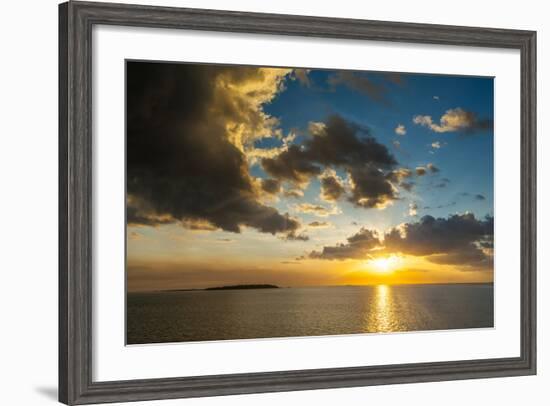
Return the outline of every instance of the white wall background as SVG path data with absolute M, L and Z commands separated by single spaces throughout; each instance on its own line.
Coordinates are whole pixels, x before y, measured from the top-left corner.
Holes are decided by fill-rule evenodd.
M 1 9 L 0 40 L 0 222 L 0 371 L 3 384 L 0 393 L 0 404 L 41 406 L 56 403 L 57 367 L 57 0 L 29 0 L 22 2 L 6 2 Z M 550 160 L 542 161 L 550 152 L 550 141 L 544 136 L 550 122 L 544 115 L 550 103 L 547 73 L 550 69 L 550 28 L 544 2 L 533 0 L 509 3 L 466 0 L 452 4 L 434 0 L 366 2 L 343 0 L 322 3 L 314 0 L 233 0 L 229 2 L 221 0 L 140 0 L 130 2 L 164 5 L 371 19 L 538 30 L 538 153 L 539 205 L 538 240 L 539 374 L 535 377 L 512 378 L 373 387 L 151 402 L 143 405 L 182 405 L 186 406 L 312 404 L 369 404 L 446 405 L 482 404 L 515 405 L 520 404 L 545 405 L 550 397 L 550 353 L 546 346 L 550 321 L 548 316 L 550 280 L 545 273 L 550 261 L 548 250 L 550 236 L 545 227 L 549 225 L 549 217 L 543 208 L 550 206 L 550 194 L 544 180 L 550 173 Z

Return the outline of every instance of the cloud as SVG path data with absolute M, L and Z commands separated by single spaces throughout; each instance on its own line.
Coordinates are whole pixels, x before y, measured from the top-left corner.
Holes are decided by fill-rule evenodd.
M 392 140 L 392 144 L 396 149 L 400 149 L 401 144 L 400 143 L 398 140 L 394 140 L 393 142 Z
M 334 202 L 340 199 L 341 196 L 345 193 L 345 189 L 343 180 L 337 175 L 335 171 L 331 169 L 327 169 L 320 178 L 321 186 L 321 192 L 320 197 L 324 200 L 330 202 Z
M 437 167 L 432 163 L 428 163 L 426 166 L 429 171 L 430 169 L 430 172 L 435 173 L 440 172 L 440 169 Z
M 390 172 L 386 175 L 386 179 L 393 184 L 397 185 L 401 187 L 405 190 L 409 192 L 412 190 L 415 184 L 414 182 L 406 181 L 405 180 L 411 177 L 413 173 L 410 169 L 406 168 L 397 168 Z
M 359 232 L 346 239 L 347 243 L 338 244 L 334 246 L 326 246 L 320 251 L 314 251 L 309 254 L 309 258 L 317 259 L 334 260 L 361 259 L 365 259 L 369 258 L 369 252 L 374 249 L 380 246 L 380 240 L 375 232 L 364 228 L 362 228 Z
M 440 100 L 440 97 L 436 95 L 434 95 L 433 98 L 435 100 Z
M 137 198 L 136 196 L 128 195 L 126 201 L 127 204 L 126 215 L 128 225 L 141 226 L 156 226 L 173 223 L 177 221 L 170 213 L 163 213 L 161 214 L 154 211 L 149 203 L 143 199 Z
M 302 85 L 309 88 L 312 84 L 309 75 L 310 70 L 308 69 L 294 69 L 293 73 L 293 77 L 299 81 Z
M 185 219 L 180 221 L 180 223 L 184 228 L 195 231 L 214 231 L 218 228 L 205 220 L 195 219 Z
M 465 132 L 469 133 L 484 130 L 492 130 L 493 126 L 493 121 L 488 119 L 484 120 L 479 120 L 476 114 L 472 112 L 466 111 L 459 107 L 447 110 L 443 116 L 441 116 L 439 124 L 433 122 L 432 117 L 427 115 L 417 115 L 413 117 L 413 123 L 424 126 L 437 133 L 454 132 Z
M 384 237 L 384 246 L 386 251 L 418 256 L 425 256 L 430 261 L 435 263 L 471 266 L 480 266 L 492 264 L 492 253 L 484 251 L 480 244 L 493 241 L 493 217 L 487 216 L 484 220 L 479 220 L 471 213 L 451 215 L 447 218 L 435 218 L 431 216 L 423 216 L 418 223 L 408 223 L 390 230 Z
M 367 96 L 377 102 L 388 104 L 388 102 L 386 98 L 387 88 L 380 83 L 375 82 L 371 79 L 369 74 L 361 73 L 362 74 L 349 71 L 339 71 L 328 78 L 328 84 L 332 86 L 343 85 L 350 89 L 361 93 Z
M 298 188 L 292 188 L 290 189 L 284 189 L 283 193 L 283 197 L 284 196 L 288 198 L 293 198 L 298 199 L 304 196 L 304 191 Z
M 324 196 L 333 199 L 343 197 L 344 193 L 338 185 L 342 187 L 342 181 L 332 176 L 326 176 L 328 168 L 342 168 L 348 175 L 350 186 L 350 194 L 347 198 L 357 206 L 369 208 L 375 207 L 382 208 L 397 198 L 397 191 L 390 181 L 392 170 L 397 162 L 386 146 L 377 142 L 375 138 L 370 135 L 368 129 L 345 120 L 336 115 L 329 117 L 326 123 L 309 123 L 309 136 L 302 145 L 294 144 L 274 158 L 266 158 L 261 161 L 263 169 L 272 177 L 291 182 L 301 188 L 308 183 L 311 177 L 326 174 L 321 177 L 322 186 L 328 193 Z M 323 186 L 323 178 L 328 179 Z
M 308 183 L 310 178 L 321 173 L 321 168 L 317 165 L 307 159 L 302 148 L 297 145 L 291 145 L 287 150 L 272 158 L 265 158 L 261 160 L 262 167 L 268 174 L 274 177 L 292 182 L 298 185 L 303 185 Z
M 311 133 L 312 137 L 303 145 L 303 153 L 310 161 L 319 163 L 326 166 L 354 166 L 367 163 L 376 165 L 382 167 L 389 167 L 397 164 L 395 159 L 384 145 L 379 143 L 375 138 L 370 135 L 370 131 L 366 128 L 348 121 L 337 115 L 332 115 L 327 121 L 324 126 L 317 126 L 315 131 Z
M 402 188 L 409 192 L 411 192 L 415 185 L 415 183 L 413 182 L 402 182 L 400 185 Z
M 294 211 L 301 213 L 309 214 L 314 215 L 320 217 L 327 217 L 333 215 L 340 214 L 341 212 L 337 206 L 333 206 L 329 208 L 319 205 L 308 203 L 302 203 L 293 206 Z
M 418 210 L 418 205 L 414 202 L 410 202 L 408 208 L 408 215 L 412 217 L 417 216 Z
M 320 122 L 310 121 L 308 124 L 308 130 L 310 134 L 314 135 L 318 134 L 322 134 L 322 132 L 326 130 L 326 125 L 324 122 Z
M 486 197 L 484 195 L 480 194 L 472 194 L 468 192 L 463 192 L 459 193 L 459 196 L 464 197 L 469 197 L 469 196 L 473 197 L 473 199 L 477 201 L 481 201 L 486 200 Z
M 292 231 L 281 237 L 281 239 L 282 239 L 286 241 L 308 241 L 310 237 L 303 233 L 297 233 L 296 231 Z
M 438 209 L 445 208 L 456 206 L 457 202 L 455 201 L 451 201 L 450 203 L 444 204 L 439 205 L 434 208 Z
M 439 141 L 436 141 L 431 143 L 431 147 L 434 149 L 440 149 L 442 145 L 441 144 Z
M 287 150 L 289 146 L 295 139 L 297 135 L 292 132 L 284 136 L 279 133 L 278 130 L 274 130 L 275 136 L 280 139 L 282 145 L 269 148 L 258 148 L 253 145 L 247 145 L 246 152 L 246 158 L 249 164 L 250 165 L 254 165 L 260 160 L 264 158 L 271 158 L 278 155 L 283 151 Z
M 427 166 L 419 166 L 415 168 L 415 172 L 417 176 L 422 176 L 427 175 L 428 171 L 432 173 L 436 173 L 440 171 L 440 169 L 433 164 L 429 163 L 425 165 Z
M 371 166 L 349 168 L 349 180 L 351 187 L 351 194 L 348 200 L 358 207 L 369 208 L 384 208 L 398 198 L 396 188 L 389 180 L 392 174 L 386 174 L 378 168 Z
M 255 141 L 264 137 L 281 136 L 277 121 L 265 113 L 262 106 L 273 99 L 284 86 L 284 80 L 291 70 L 224 66 L 129 62 L 127 66 L 127 187 L 128 196 L 127 219 L 129 224 L 154 225 L 178 222 L 182 224 L 203 223 L 229 232 L 240 232 L 242 227 L 251 227 L 266 233 L 291 233 L 300 227 L 299 221 L 259 202 L 259 194 L 249 173 L 244 151 Z
M 410 169 L 406 168 L 399 168 L 392 171 L 388 174 L 388 178 L 393 181 L 398 183 L 405 179 L 410 177 L 412 176 L 412 172 Z
M 402 124 L 398 124 L 394 131 L 395 131 L 395 134 L 403 136 L 406 134 L 406 129 L 404 125 Z
M 426 168 L 420 166 L 415 168 L 415 172 L 417 176 L 424 176 L 427 172 Z
M 324 221 L 313 221 L 308 224 L 308 227 L 313 228 L 327 228 L 332 226 L 332 223 Z
M 261 179 L 261 187 L 263 191 L 269 194 L 277 194 L 280 192 L 281 188 L 281 183 L 279 180 L 275 179 Z
M 475 269 L 486 269 L 493 264 L 493 217 L 487 216 L 483 219 L 476 219 L 474 215 L 470 213 L 452 215 L 446 218 L 435 218 L 431 216 L 424 216 L 418 222 L 406 223 L 388 230 L 381 239 L 375 231 L 362 228 L 359 233 L 353 235 L 347 239 L 347 243 L 341 243 L 334 246 L 326 246 L 320 251 L 314 251 L 309 254 L 309 258 L 322 259 L 366 259 L 374 252 L 379 252 L 385 254 L 400 254 L 423 257 L 434 263 L 450 265 L 460 265 L 470 270 Z
M 226 243 L 224 244 L 230 243 L 234 243 L 235 241 L 235 240 L 227 238 L 217 238 L 216 241 L 220 243 Z

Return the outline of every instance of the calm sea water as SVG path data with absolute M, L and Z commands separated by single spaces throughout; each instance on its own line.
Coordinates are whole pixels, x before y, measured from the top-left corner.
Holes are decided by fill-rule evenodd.
M 129 293 L 127 297 L 127 344 L 283 337 L 312 336 L 361 333 L 453 329 L 493 327 L 493 284 L 456 284 L 452 285 L 424 285 L 286 288 L 274 289 Z

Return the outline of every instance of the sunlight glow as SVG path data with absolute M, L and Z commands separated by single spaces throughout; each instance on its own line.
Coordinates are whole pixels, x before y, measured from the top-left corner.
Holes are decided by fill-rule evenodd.
M 402 262 L 401 258 L 394 255 L 391 256 L 374 258 L 367 263 L 372 267 L 372 269 L 378 272 L 385 273 L 391 272 L 400 266 Z

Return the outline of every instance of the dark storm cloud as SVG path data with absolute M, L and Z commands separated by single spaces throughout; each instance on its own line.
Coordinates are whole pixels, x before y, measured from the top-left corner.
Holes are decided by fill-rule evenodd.
M 320 180 L 321 184 L 321 197 L 326 201 L 334 202 L 338 200 L 345 192 L 345 188 L 341 179 L 333 172 L 329 172 L 322 176 Z
M 482 220 L 478 220 L 470 213 L 452 215 L 447 218 L 435 218 L 431 216 L 424 216 L 418 223 L 408 223 L 393 229 L 385 234 L 384 243 L 385 249 L 391 252 L 399 252 L 405 254 L 419 256 L 428 256 L 428 260 L 438 263 L 447 264 L 482 265 L 489 262 L 493 258 L 481 249 L 480 242 L 493 241 L 493 217 L 488 216 Z
M 453 265 L 460 265 L 476 268 L 486 268 L 492 264 L 493 231 L 493 217 L 488 216 L 481 220 L 475 218 L 472 213 L 450 215 L 446 218 L 435 218 L 431 216 L 424 216 L 417 222 L 404 224 L 391 229 L 385 233 L 383 240 L 379 239 L 373 231 L 363 228 L 356 234 L 347 239 L 347 243 L 324 247 L 321 251 L 314 251 L 309 254 L 309 258 L 328 259 L 365 259 L 373 249 L 386 254 L 391 253 L 398 253 L 415 256 L 422 256 L 435 263 Z
M 347 121 L 340 116 L 334 115 L 329 118 L 326 123 L 310 126 L 310 137 L 301 145 L 291 145 L 287 150 L 272 158 L 265 158 L 261 161 L 263 169 L 272 177 L 300 184 L 307 183 L 312 176 L 321 174 L 323 167 L 330 168 L 343 168 L 349 175 L 352 182 L 351 193 L 348 199 L 358 206 L 365 207 L 380 207 L 397 198 L 396 191 L 390 182 L 398 176 L 391 171 L 397 162 L 386 146 L 377 142 L 375 138 L 370 135 L 368 129 Z M 334 176 L 326 173 L 321 178 L 322 187 L 329 199 L 335 200 L 344 195 L 343 183 Z
M 375 232 L 362 228 L 360 231 L 347 239 L 347 243 L 334 246 L 327 246 L 322 249 L 322 251 L 314 251 L 309 254 L 309 258 L 320 259 L 335 260 L 358 259 L 367 259 L 369 251 L 379 246 L 380 242 Z
M 220 85 L 230 83 L 236 86 L 251 80 L 260 81 L 269 79 L 266 72 L 256 68 L 237 68 L 200 65 L 129 62 L 127 66 L 127 166 L 128 222 L 134 224 L 161 224 L 165 222 L 204 222 L 227 231 L 239 232 L 243 225 L 268 233 L 286 233 L 295 231 L 299 226 L 298 221 L 259 202 L 243 152 L 229 139 L 227 123 L 245 123 L 252 130 L 260 131 L 263 124 L 258 118 L 258 112 L 243 102 L 243 98 L 231 97 L 229 86 L 224 87 Z M 259 92 L 246 96 L 250 98 L 263 97 Z
M 332 115 L 324 125 L 318 126 L 311 130 L 312 134 L 302 145 L 294 144 L 274 158 L 263 158 L 262 163 L 263 168 L 272 176 L 292 181 L 302 182 L 313 175 L 318 175 L 321 171 L 321 166 L 341 166 L 345 167 L 361 165 L 368 163 L 376 164 L 382 167 L 390 167 L 396 164 L 395 159 L 384 145 L 377 142 L 375 138 L 369 135 L 367 129 L 350 122 L 337 115 Z
M 486 200 L 485 196 L 484 196 L 480 194 L 476 194 L 474 197 L 476 200 L 481 201 Z
M 370 208 L 383 207 L 388 203 L 398 198 L 396 188 L 388 181 L 388 177 L 380 170 L 372 166 L 352 167 L 349 172 L 352 184 L 351 191 L 350 202 L 359 207 Z
M 367 163 L 375 164 L 381 167 L 391 167 L 397 163 L 395 159 L 385 145 L 379 143 L 375 138 L 371 136 L 368 129 L 346 120 L 340 116 L 334 115 L 327 120 L 324 126 L 317 128 L 313 133 L 311 138 L 305 144 L 304 152 L 310 160 L 328 166 L 332 165 L 337 166 L 355 166 Z
M 263 191 L 269 194 L 276 194 L 280 192 L 281 188 L 281 183 L 279 180 L 275 179 L 262 179 L 261 182 L 261 187 Z
M 153 226 L 165 224 L 169 224 L 175 222 L 175 219 L 170 215 L 163 216 L 159 216 L 152 212 L 147 210 L 141 209 L 135 205 L 133 207 L 130 202 L 127 206 L 126 213 L 127 223 L 130 225 L 144 225 Z
M 291 145 L 288 149 L 274 158 L 264 158 L 261 162 L 263 169 L 269 174 L 274 177 L 290 181 L 299 184 L 306 183 L 311 176 L 320 174 L 321 168 L 312 162 L 298 145 Z

